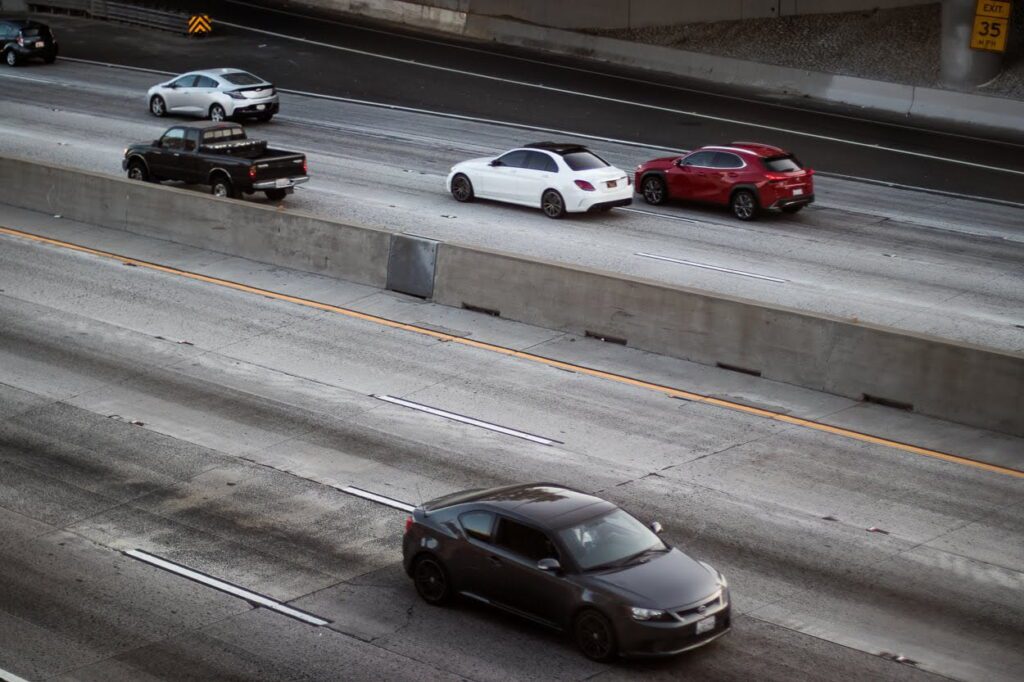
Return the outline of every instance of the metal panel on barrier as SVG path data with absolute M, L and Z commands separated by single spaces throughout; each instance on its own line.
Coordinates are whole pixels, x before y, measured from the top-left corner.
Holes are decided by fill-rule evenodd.
M 394 234 L 391 238 L 388 261 L 387 280 L 387 289 L 423 298 L 431 298 L 433 294 L 435 269 L 438 241 L 413 235 L 401 234 Z

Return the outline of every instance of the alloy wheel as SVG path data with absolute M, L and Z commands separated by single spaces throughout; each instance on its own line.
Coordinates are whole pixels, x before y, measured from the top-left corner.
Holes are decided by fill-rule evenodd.
M 12 66 L 12 67 L 17 65 L 17 56 L 13 50 L 8 50 L 5 54 L 5 60 L 8 66 Z
M 606 619 L 596 612 L 588 611 L 580 616 L 576 626 L 577 642 L 581 649 L 586 656 L 595 660 L 604 660 L 610 657 L 613 649 L 613 637 Z
M 454 179 L 452 186 L 452 194 L 457 201 L 464 202 L 468 201 L 472 196 L 472 190 L 469 180 L 464 176 L 459 176 Z
M 437 562 L 432 559 L 422 559 L 416 564 L 415 573 L 415 585 L 422 598 L 428 602 L 434 604 L 441 603 L 447 595 L 447 580 L 443 570 Z
M 129 179 L 140 181 L 145 181 L 145 175 L 142 168 L 138 164 L 134 164 L 129 168 L 128 175 Z
M 150 110 L 153 115 L 159 117 L 163 116 L 165 112 L 165 106 L 164 102 L 161 97 L 157 96 L 152 98 L 150 106 Z
M 213 105 L 210 109 L 210 120 L 216 122 L 221 122 L 225 120 L 226 116 L 224 109 L 219 105 Z
M 646 201 L 653 205 L 661 204 L 665 198 L 664 186 L 661 180 L 655 176 L 644 180 L 643 187 L 643 194 Z
M 547 191 L 542 198 L 542 210 L 549 218 L 560 218 L 564 213 L 564 203 L 561 196 L 556 191 Z
M 756 209 L 753 195 L 747 191 L 739 191 L 734 197 L 732 202 L 733 206 L 733 211 L 736 216 L 742 220 L 748 220 L 753 217 Z

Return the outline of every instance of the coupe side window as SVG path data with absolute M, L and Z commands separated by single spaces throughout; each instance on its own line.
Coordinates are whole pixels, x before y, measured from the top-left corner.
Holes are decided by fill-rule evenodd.
M 527 163 L 527 152 L 522 150 L 518 150 L 507 153 L 499 158 L 500 166 L 514 168 L 525 168 Z
M 712 167 L 714 152 L 699 152 L 692 154 L 684 159 L 682 165 L 688 166 L 705 167 Z
M 182 149 L 185 135 L 185 130 L 182 128 L 173 128 L 166 133 L 161 139 L 161 147 L 167 149 Z
M 557 550 L 548 537 L 542 532 L 506 518 L 500 518 L 495 543 L 500 546 L 533 562 L 546 558 L 560 558 Z
M 495 517 L 493 513 L 482 511 L 466 512 L 460 516 L 459 520 L 464 530 L 469 537 L 491 543 Z

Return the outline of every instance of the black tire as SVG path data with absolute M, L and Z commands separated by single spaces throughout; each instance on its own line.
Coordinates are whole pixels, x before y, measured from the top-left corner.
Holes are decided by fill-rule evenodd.
M 255 120 L 259 122 L 270 122 L 274 115 L 273 113 L 265 113 L 263 114 L 259 114 L 255 116 Z
M 447 572 L 439 560 L 431 556 L 424 556 L 415 561 L 413 569 L 413 579 L 418 594 L 427 603 L 434 606 L 440 606 L 450 603 L 453 592 Z
M 558 191 L 548 189 L 544 192 L 541 199 L 541 208 L 545 215 L 553 219 L 559 219 L 565 216 L 566 212 L 564 200 Z
M 44 63 L 47 64 L 53 64 L 56 60 L 57 57 L 56 52 L 45 57 L 44 58 Z
M 641 192 L 646 203 L 653 205 L 660 205 L 665 203 L 668 199 L 668 193 L 666 185 L 664 181 L 660 176 L 654 175 L 650 175 L 643 178 L 641 186 Z
M 11 49 L 4 52 L 4 60 L 7 65 L 11 67 L 17 66 L 20 62 L 19 56 L 17 54 L 13 49 Z
M 595 609 L 586 609 L 576 616 L 573 626 L 573 635 L 577 645 L 581 651 L 587 658 L 599 662 L 609 662 L 617 656 L 618 648 L 615 633 L 611 623 L 605 616 Z
M 218 197 L 225 198 L 237 198 L 237 193 L 230 179 L 222 174 L 216 174 L 211 181 L 211 194 Z
M 755 219 L 759 210 L 758 199 L 752 191 L 745 189 L 741 189 L 734 192 L 730 198 L 729 207 L 735 217 L 743 221 L 750 221 Z
M 288 193 L 287 190 L 280 188 L 276 188 L 272 189 L 269 189 L 264 192 L 268 200 L 275 201 L 279 201 L 284 200 Z
M 134 160 L 129 163 L 127 171 L 127 177 L 132 180 L 146 182 L 150 180 L 148 171 L 144 163 L 138 160 Z
M 781 209 L 782 213 L 793 214 L 797 213 L 805 207 L 805 204 L 796 204 L 795 205 L 791 205 L 783 206 Z
M 166 104 L 163 98 L 158 95 L 154 95 L 151 99 L 149 105 L 150 113 L 156 117 L 162 117 L 166 115 Z
M 465 203 L 473 201 L 475 196 L 472 184 L 468 177 L 462 174 L 458 174 L 452 179 L 451 188 L 451 194 L 457 201 Z
M 208 118 L 212 121 L 218 122 L 227 120 L 228 117 L 224 108 L 218 104 L 214 104 L 210 106 L 208 113 Z

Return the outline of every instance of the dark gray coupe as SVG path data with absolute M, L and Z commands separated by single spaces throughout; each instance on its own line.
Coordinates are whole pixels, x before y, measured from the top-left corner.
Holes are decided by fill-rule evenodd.
M 660 539 L 661 524 L 646 526 L 611 502 L 554 484 L 536 483 L 467 491 L 446 496 L 417 507 L 407 521 L 403 545 L 404 566 L 423 600 L 438 606 L 460 594 L 557 629 L 570 632 L 586 657 L 605 662 L 620 654 L 630 656 L 671 655 L 704 645 L 726 634 L 730 628 L 730 593 L 724 576 L 708 564 L 693 559 Z

